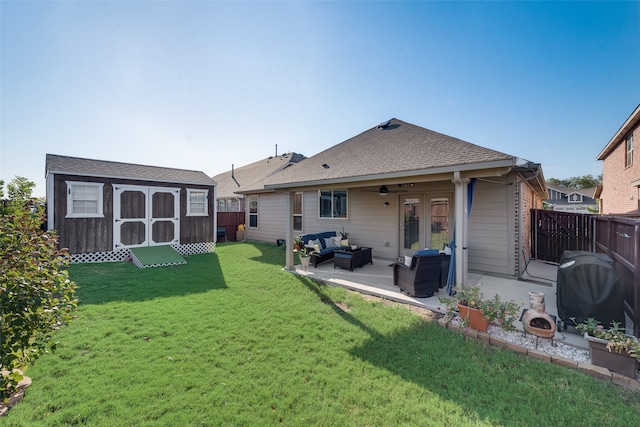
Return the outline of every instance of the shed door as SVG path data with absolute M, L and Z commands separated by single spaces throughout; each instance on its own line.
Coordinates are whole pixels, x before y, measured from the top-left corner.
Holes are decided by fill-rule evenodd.
M 114 250 L 124 248 L 179 243 L 179 237 L 180 189 L 176 188 L 129 186 L 114 186 Z

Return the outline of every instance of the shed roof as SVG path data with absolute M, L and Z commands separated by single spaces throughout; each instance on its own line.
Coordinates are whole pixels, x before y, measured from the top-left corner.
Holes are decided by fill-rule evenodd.
M 281 155 L 269 157 L 241 167 L 230 170 L 214 176 L 213 178 L 217 183 L 217 194 L 218 198 L 239 197 L 235 193 L 256 183 L 285 168 L 306 158 L 304 155 L 297 153 L 286 153 Z
M 187 184 L 210 185 L 216 185 L 215 181 L 203 172 L 199 171 L 152 166 L 73 157 L 51 154 L 46 154 L 46 174 L 66 174 L 90 177 L 101 177 L 130 179 Z
M 300 162 L 249 187 L 243 189 L 243 192 L 262 191 L 266 188 L 284 187 L 290 184 L 310 184 L 331 181 L 363 180 L 398 176 L 421 175 L 444 172 L 446 169 L 469 170 L 493 167 L 516 166 L 519 160 L 517 157 L 486 148 L 449 136 L 399 120 L 394 118 Z

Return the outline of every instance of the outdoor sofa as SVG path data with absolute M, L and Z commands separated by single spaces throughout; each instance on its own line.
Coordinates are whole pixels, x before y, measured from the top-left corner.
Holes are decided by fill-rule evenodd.
M 334 251 L 339 250 L 348 249 L 340 244 L 341 239 L 337 235 L 336 231 L 327 231 L 325 232 L 302 235 L 300 238 L 307 249 L 312 250 L 311 256 L 311 260 L 315 268 L 317 268 L 317 264 L 334 258 Z

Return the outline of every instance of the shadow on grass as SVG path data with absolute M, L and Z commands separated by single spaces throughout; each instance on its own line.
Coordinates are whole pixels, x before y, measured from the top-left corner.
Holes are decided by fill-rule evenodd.
M 460 410 L 460 417 L 468 422 L 484 422 L 490 425 L 594 425 L 606 422 L 608 418 L 605 414 L 611 410 L 625 412 L 626 422 L 638 419 L 638 403 L 633 403 L 633 409 L 628 408 L 634 396 L 613 394 L 604 396 L 594 384 L 597 380 L 572 370 L 533 360 L 507 350 L 483 346 L 476 342 L 465 339 L 462 335 L 440 327 L 434 322 L 417 322 L 412 326 L 400 328 L 389 334 L 383 334 L 342 309 L 325 291 L 327 285 L 300 277 L 301 283 L 314 292 L 323 303 L 331 305 L 336 313 L 347 322 L 366 332 L 370 338 L 348 351 L 351 355 L 383 369 L 436 395 L 439 399 L 455 403 Z M 576 393 L 583 395 L 577 401 L 593 401 L 593 406 L 576 408 L 572 407 Z
M 205 292 L 215 289 L 222 289 L 227 287 L 220 265 L 218 256 L 214 253 L 186 256 L 187 264 L 182 265 L 141 269 L 130 263 L 121 262 L 117 263 L 74 264 L 69 267 L 70 278 L 79 286 L 77 293 L 81 304 L 100 304 L 115 301 L 124 301 L 133 302 Z

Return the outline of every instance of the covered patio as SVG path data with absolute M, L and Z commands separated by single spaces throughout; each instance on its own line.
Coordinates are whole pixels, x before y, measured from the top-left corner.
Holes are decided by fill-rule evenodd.
M 446 296 L 446 291 L 443 287 L 439 292 L 428 298 L 416 298 L 401 292 L 399 287 L 393 285 L 393 270 L 391 261 L 373 258 L 373 264 L 367 264 L 361 268 L 357 268 L 352 271 L 340 268 L 334 268 L 333 262 L 329 261 L 319 264 L 317 268 L 310 267 L 305 270 L 300 265 L 296 265 L 295 273 L 329 285 L 343 287 L 369 295 L 377 296 L 386 299 L 429 309 L 435 312 L 444 313 L 444 306 L 439 302 L 438 296 Z M 536 260 L 531 260 L 527 266 L 522 280 L 517 280 L 470 272 L 468 274 L 468 282 L 469 286 L 480 283 L 485 297 L 489 298 L 498 293 L 503 300 L 514 300 L 518 303 L 523 303 L 523 308 L 529 308 L 528 293 L 532 291 L 545 293 L 546 312 L 557 317 L 556 296 L 556 288 L 557 266 Z M 572 327 L 565 331 L 556 332 L 555 339 L 561 342 L 582 348 L 587 348 L 587 344 L 582 336 Z M 518 330 L 522 330 L 522 322 L 516 321 L 515 325 Z

